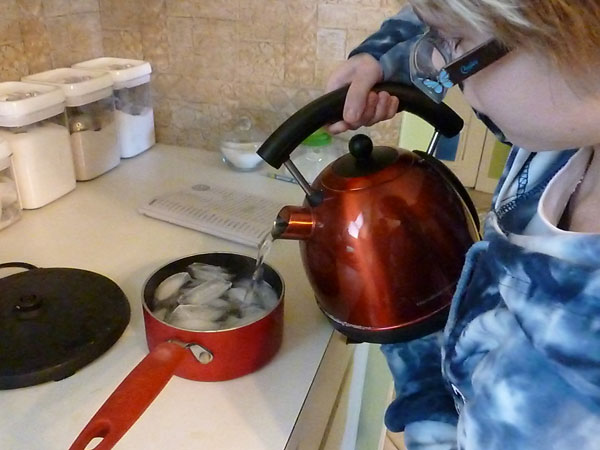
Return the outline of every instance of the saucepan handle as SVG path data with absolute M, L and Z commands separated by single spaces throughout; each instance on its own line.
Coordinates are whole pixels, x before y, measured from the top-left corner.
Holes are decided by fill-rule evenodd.
M 107 450 L 112 448 L 141 415 L 168 382 L 188 350 L 181 345 L 171 342 L 164 342 L 155 347 L 132 371 L 121 383 L 92 418 L 71 446 L 69 450 L 84 450 L 93 439 L 102 438 L 101 442 L 93 450 Z
M 298 111 L 288 119 L 271 135 L 267 139 L 259 149 L 258 154 L 273 167 L 278 168 L 289 159 L 290 155 L 296 147 L 311 134 L 324 125 L 336 122 L 343 118 L 343 110 L 346 97 L 349 87 L 345 86 L 321 96 Z M 410 112 L 424 119 L 442 134 L 447 137 L 452 137 L 459 133 L 463 126 L 463 120 L 449 107 L 443 103 L 437 104 L 416 88 L 399 83 L 389 82 L 375 84 L 372 90 L 376 92 L 385 91 L 397 97 L 400 103 L 399 109 Z

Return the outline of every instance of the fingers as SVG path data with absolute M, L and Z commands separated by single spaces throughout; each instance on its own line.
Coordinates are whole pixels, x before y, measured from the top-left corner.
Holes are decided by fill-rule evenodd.
M 357 120 L 352 122 L 345 120 L 349 125 L 351 129 L 356 129 L 362 126 L 369 126 L 392 117 L 396 113 L 390 114 L 390 110 L 393 110 L 394 103 L 389 93 L 383 91 L 378 93 L 372 91 L 368 93 L 365 107 L 362 114 Z
M 325 92 L 329 92 L 351 83 L 354 79 L 356 75 L 357 68 L 356 67 L 355 59 L 351 58 L 351 59 L 337 66 L 335 70 L 332 73 L 327 81 L 326 86 Z
M 364 114 L 367 104 L 369 93 L 373 85 L 366 77 L 361 77 L 354 80 L 350 85 L 345 102 L 343 116 L 344 120 L 349 123 L 357 123 Z
M 390 98 L 391 98 L 390 94 L 382 91 L 377 94 L 377 101 L 376 106 L 373 117 L 371 119 L 368 123 L 368 125 L 372 125 L 380 121 L 387 119 L 387 115 L 389 107 Z
M 332 134 L 338 134 L 349 130 L 350 128 L 348 124 L 343 121 L 339 121 L 335 123 L 330 125 L 326 128 L 329 133 Z
M 331 75 L 327 81 L 326 86 L 325 92 L 329 92 L 347 85 L 353 83 L 357 76 L 357 68 L 352 64 L 346 64 L 338 67 Z
M 378 107 L 378 95 L 371 92 L 372 87 L 383 78 L 383 72 L 380 63 L 369 54 L 364 53 L 353 56 L 340 66 L 336 68 L 328 80 L 326 90 L 328 92 L 349 84 L 349 87 L 344 106 L 343 115 L 343 121 L 328 126 L 328 131 L 334 134 L 360 127 L 374 121 L 376 117 L 385 116 L 384 111 L 388 109 L 387 103 Z
M 390 102 L 387 113 L 387 118 L 390 119 L 396 115 L 400 107 L 398 98 L 394 96 L 390 97 Z
M 369 124 L 373 122 L 375 118 L 378 105 L 379 101 L 379 97 L 377 93 L 373 92 L 369 92 L 368 94 L 366 106 L 364 111 L 358 122 L 352 124 L 356 129 L 360 126 Z
M 383 91 L 378 93 L 378 98 L 376 107 L 374 115 L 371 119 L 366 125 L 372 125 L 376 123 L 390 119 L 396 114 L 398 110 L 399 102 L 398 98 L 390 95 L 389 93 Z
M 333 128 L 336 130 L 354 130 L 364 125 L 370 124 L 373 120 L 375 116 L 378 104 L 378 97 L 377 93 L 368 91 L 364 97 L 364 105 L 360 111 L 356 120 L 349 120 L 345 113 L 343 122 L 344 126 L 338 123 L 337 127 Z
M 369 126 L 382 121 L 390 119 L 398 112 L 399 105 L 399 101 L 397 97 L 393 96 L 386 92 L 382 92 L 376 93 L 371 91 L 366 96 L 365 105 L 359 118 L 355 121 L 342 120 L 331 125 L 327 128 L 330 133 L 335 134 L 341 133 L 350 130 L 355 130 L 362 126 Z

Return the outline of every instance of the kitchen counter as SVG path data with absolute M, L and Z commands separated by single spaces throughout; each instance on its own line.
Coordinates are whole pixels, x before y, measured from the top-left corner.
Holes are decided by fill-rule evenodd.
M 204 182 L 256 194 L 286 203 L 299 204 L 304 195 L 298 186 L 270 179 L 258 173 L 237 173 L 225 168 L 217 153 L 159 144 L 135 158 L 123 160 L 118 167 L 94 180 L 78 183 L 74 191 L 39 210 L 25 211 L 21 220 L 0 233 L 1 262 L 24 261 L 40 267 L 72 267 L 97 272 L 115 281 L 125 293 L 131 304 L 131 321 L 123 335 L 106 353 L 70 377 L 63 380 L 20 389 L 0 391 L 0 448 L 13 450 L 66 449 L 119 383 L 148 352 L 141 311 L 141 290 L 146 279 L 157 269 L 168 262 L 191 254 L 216 251 L 231 251 L 256 257 L 255 249 L 143 216 L 136 211 L 146 201 L 156 195 Z M 334 387 L 338 387 L 350 353 L 338 334 L 334 333 L 317 306 L 302 267 L 296 241 L 276 241 L 266 261 L 281 273 L 286 286 L 283 346 L 271 362 L 255 373 L 226 382 L 199 382 L 173 377 L 161 393 L 117 445 L 116 449 L 206 449 L 275 450 L 307 448 L 300 433 L 316 434 L 307 421 L 316 397 L 331 400 L 318 408 L 330 412 L 337 390 L 316 383 L 333 377 L 322 375 L 325 369 L 334 371 Z

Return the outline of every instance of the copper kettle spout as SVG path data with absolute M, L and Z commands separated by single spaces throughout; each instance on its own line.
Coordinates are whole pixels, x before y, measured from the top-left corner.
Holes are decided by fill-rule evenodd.
M 273 226 L 271 233 L 273 239 L 304 240 L 310 238 L 314 227 L 314 221 L 312 212 L 310 208 L 295 206 L 284 206 L 279 212 Z

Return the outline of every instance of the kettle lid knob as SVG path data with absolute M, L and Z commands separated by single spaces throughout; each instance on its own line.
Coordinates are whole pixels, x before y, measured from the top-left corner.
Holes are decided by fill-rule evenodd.
M 357 134 L 351 138 L 349 145 L 349 153 L 337 159 L 331 167 L 332 172 L 336 175 L 345 179 L 349 178 L 364 177 L 384 169 L 396 163 L 399 157 L 399 153 L 397 149 L 391 147 L 381 146 L 374 147 L 372 141 L 368 136 L 361 134 Z
M 357 134 L 350 139 L 349 144 L 349 151 L 355 158 L 359 160 L 363 160 L 370 159 L 373 148 L 373 144 L 370 138 L 363 134 Z

